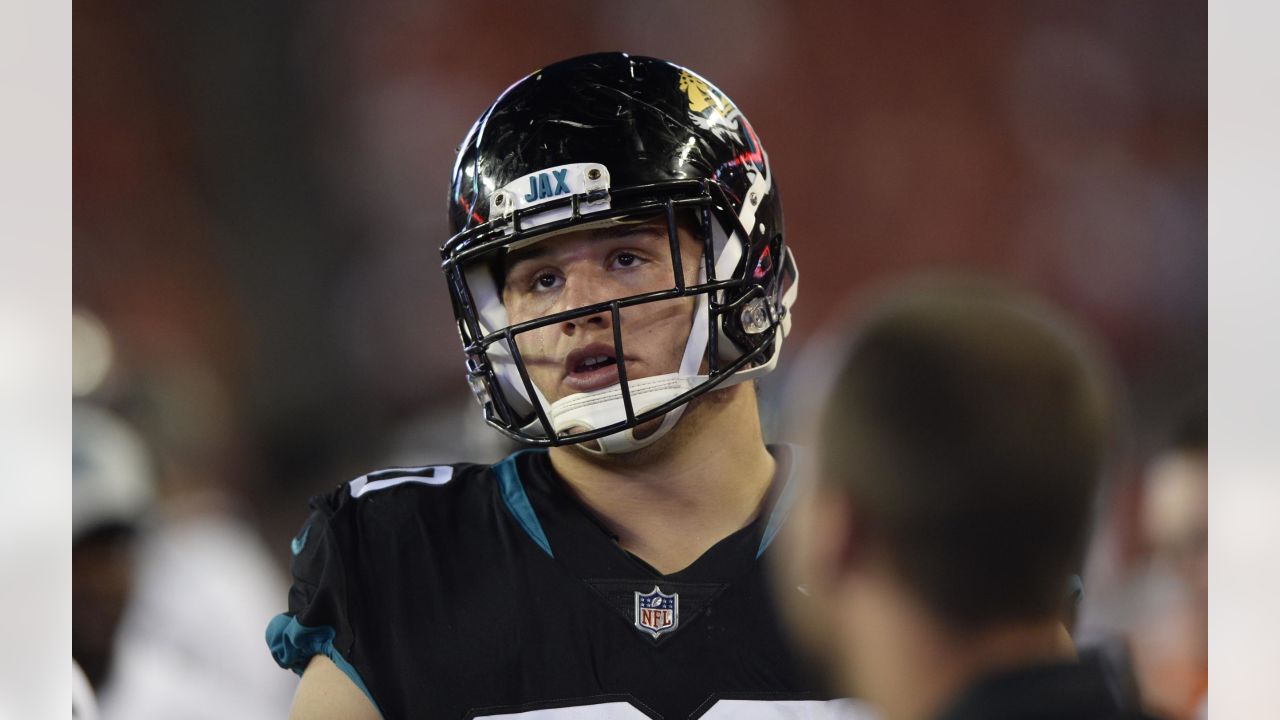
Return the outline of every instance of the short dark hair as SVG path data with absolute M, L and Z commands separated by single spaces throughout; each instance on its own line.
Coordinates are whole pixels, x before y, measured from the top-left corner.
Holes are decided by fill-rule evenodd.
M 895 572 L 938 617 L 956 627 L 973 629 L 999 621 L 1046 617 L 1065 610 L 1068 578 L 1082 566 L 1094 500 L 1107 457 L 1112 412 L 1103 367 L 1082 333 L 1060 313 L 1026 295 L 978 279 L 930 280 L 889 297 L 871 314 L 856 336 L 832 389 L 822 423 L 821 471 L 825 481 L 842 487 L 851 495 L 864 535 L 884 549 Z

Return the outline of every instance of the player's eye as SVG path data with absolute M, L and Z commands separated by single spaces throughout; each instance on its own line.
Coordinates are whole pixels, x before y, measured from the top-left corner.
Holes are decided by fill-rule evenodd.
M 544 292 L 558 287 L 563 283 L 563 279 L 555 273 L 548 271 L 535 273 L 532 279 L 531 288 L 534 292 Z
M 633 252 L 627 251 L 621 251 L 614 254 L 610 262 L 610 268 L 632 268 L 642 264 L 643 260 L 638 255 Z

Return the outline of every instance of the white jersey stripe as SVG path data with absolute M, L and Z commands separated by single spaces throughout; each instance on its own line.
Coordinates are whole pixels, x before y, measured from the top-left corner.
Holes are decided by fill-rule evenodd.
M 357 498 L 368 492 L 373 492 L 404 483 L 411 482 L 437 486 L 446 484 L 452 479 L 453 467 L 447 466 L 436 466 L 427 469 L 432 471 L 430 475 L 422 474 L 408 474 L 398 477 L 369 481 L 369 475 L 362 476 L 349 482 L 351 495 Z

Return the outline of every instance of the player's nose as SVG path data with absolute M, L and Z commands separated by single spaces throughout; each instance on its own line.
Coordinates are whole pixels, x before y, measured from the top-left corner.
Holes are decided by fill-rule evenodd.
M 560 295 L 561 310 L 574 310 L 605 303 L 615 297 L 610 293 L 607 280 L 603 278 L 591 277 L 586 273 L 577 273 L 566 278 L 564 290 Z M 598 311 L 572 318 L 561 323 L 561 328 L 564 333 L 571 336 L 580 328 L 593 328 L 608 329 L 612 327 L 612 314 L 607 307 Z

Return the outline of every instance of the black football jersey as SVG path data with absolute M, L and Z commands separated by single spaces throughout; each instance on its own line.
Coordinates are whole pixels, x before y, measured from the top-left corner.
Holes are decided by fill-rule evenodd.
M 781 633 L 760 560 L 786 514 L 792 450 L 772 446 L 779 470 L 764 510 L 754 522 L 720 541 L 686 569 L 665 576 L 625 550 L 555 474 L 546 450 L 522 450 L 493 466 L 469 464 L 386 470 L 365 475 L 311 501 L 313 512 L 294 541 L 289 611 L 272 620 L 266 637 L 278 664 L 301 672 L 313 654 L 323 653 L 352 678 L 387 719 L 514 717 L 547 720 L 566 718 L 853 718 L 866 712 L 858 703 L 833 699 L 797 659 Z

